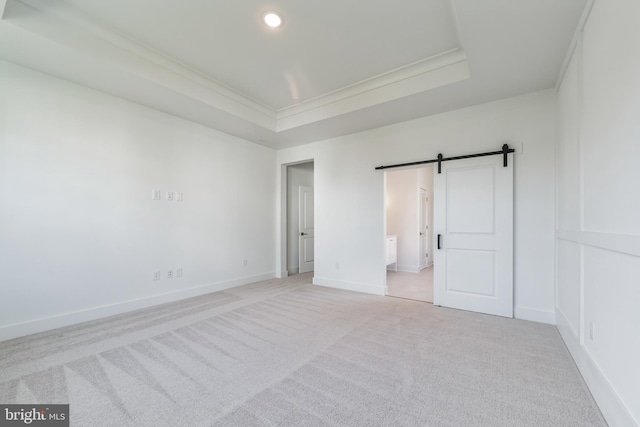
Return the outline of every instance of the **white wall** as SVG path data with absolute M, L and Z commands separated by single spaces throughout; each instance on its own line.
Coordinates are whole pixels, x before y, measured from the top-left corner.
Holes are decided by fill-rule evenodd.
M 313 167 L 313 163 L 301 163 L 303 164 L 292 165 L 288 166 L 287 175 L 287 250 L 288 258 L 287 267 L 289 274 L 297 274 L 299 271 L 299 186 L 314 187 Z
M 638 186 L 640 179 L 640 68 L 640 27 L 638 23 L 640 4 L 634 0 L 597 0 L 577 40 L 577 44 L 559 89 L 557 156 L 557 317 L 558 327 L 610 426 L 639 426 L 640 418 L 640 193 Z
M 275 151 L 240 139 L 5 62 L 0 62 L 0 305 L 0 340 L 274 276 L 275 216 Z M 166 201 L 167 190 L 184 192 L 184 202 Z M 183 267 L 184 278 L 166 279 L 167 269 Z M 162 189 L 163 201 L 152 201 L 152 189 Z M 162 280 L 152 281 L 152 271 L 162 270 Z
M 523 152 L 515 156 L 515 312 L 517 317 L 553 323 L 555 319 L 554 280 L 554 136 L 556 94 L 552 89 L 379 128 L 364 132 L 278 151 L 278 163 L 283 164 L 313 158 L 315 162 L 316 256 L 314 281 L 319 284 L 380 294 L 384 293 L 385 266 L 384 261 L 384 193 L 383 172 L 374 170 L 377 165 L 435 158 L 440 151 L 448 156 L 499 149 L 504 142 L 522 142 Z M 286 261 L 278 250 L 278 267 L 283 270 Z M 280 238 L 279 245 L 286 241 Z
M 418 169 L 407 169 L 387 172 L 386 181 L 387 235 L 397 235 L 397 267 L 399 271 L 419 272 L 419 239 L 418 232 L 419 226 Z

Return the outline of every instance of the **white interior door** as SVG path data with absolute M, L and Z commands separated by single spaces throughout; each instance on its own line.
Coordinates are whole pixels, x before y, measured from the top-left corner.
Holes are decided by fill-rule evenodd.
M 428 198 L 427 191 L 421 188 L 420 191 L 419 214 L 419 245 L 420 249 L 419 256 L 419 268 L 422 270 L 427 267 L 427 239 L 428 217 Z
M 314 195 L 313 188 L 301 186 L 299 188 L 299 273 L 309 272 L 314 270 Z
M 491 156 L 443 162 L 441 175 L 434 167 L 434 304 L 442 306 L 509 317 L 513 317 L 513 159 L 510 154 L 508 166 L 503 168 L 503 156 Z

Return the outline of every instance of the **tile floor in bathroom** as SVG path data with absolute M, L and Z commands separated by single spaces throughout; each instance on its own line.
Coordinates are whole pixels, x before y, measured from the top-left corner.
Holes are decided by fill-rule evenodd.
M 387 278 L 388 296 L 390 296 L 428 302 L 433 302 L 433 265 L 417 273 L 387 271 Z

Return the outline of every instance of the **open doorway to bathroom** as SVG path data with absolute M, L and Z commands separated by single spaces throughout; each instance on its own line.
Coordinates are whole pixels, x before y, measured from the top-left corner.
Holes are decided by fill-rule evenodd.
M 387 295 L 402 298 L 428 302 L 433 302 L 433 167 L 428 166 L 417 168 L 386 172 L 386 209 Z

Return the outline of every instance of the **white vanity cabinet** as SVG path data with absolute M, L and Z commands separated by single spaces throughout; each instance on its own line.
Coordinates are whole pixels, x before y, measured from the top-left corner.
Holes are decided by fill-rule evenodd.
M 386 263 L 387 267 L 392 264 L 394 264 L 394 268 L 397 273 L 397 236 L 393 235 L 387 235 L 386 238 Z

